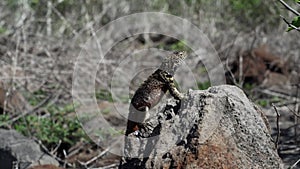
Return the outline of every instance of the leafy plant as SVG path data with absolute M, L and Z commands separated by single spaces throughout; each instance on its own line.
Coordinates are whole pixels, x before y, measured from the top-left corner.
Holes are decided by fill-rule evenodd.
M 292 20 L 291 25 L 295 26 L 294 27 L 290 26 L 288 27 L 287 32 L 292 31 L 290 30 L 296 29 L 293 27 L 299 28 L 300 26 L 300 16 L 296 16 L 295 18 L 294 16 L 293 22 Z
M 15 123 L 13 127 L 22 134 L 27 135 L 33 134 L 39 139 L 47 146 L 50 146 L 57 143 L 61 140 L 63 143 L 67 143 L 71 145 L 75 144 L 78 140 L 87 138 L 86 137 L 84 132 L 82 129 L 80 124 L 78 120 L 77 120 L 66 118 L 60 115 L 53 115 L 49 118 L 50 117 L 42 117 L 31 115 L 29 115 Z
M 267 3 L 266 1 L 258 0 L 244 1 L 246 0 L 230 0 L 229 3 L 230 7 L 229 5 L 230 12 L 236 19 L 240 24 L 237 24 L 240 26 L 236 27 L 244 30 L 245 29 L 253 29 L 254 27 L 263 23 L 266 25 L 274 25 L 274 26 L 278 24 L 279 14 L 278 16 L 279 10 L 279 8 L 275 5 L 271 3 Z M 251 25 L 250 27 L 248 26 Z
M 184 50 L 185 51 L 189 50 L 188 49 L 184 43 L 184 41 L 179 41 L 175 43 L 170 46 L 171 50 L 182 51 Z
M 0 34 L 2 34 L 6 32 L 6 29 L 4 27 L 0 26 Z
M 12 127 L 19 132 L 26 136 L 31 136 L 33 135 L 40 140 L 48 147 L 55 145 L 60 141 L 65 144 L 73 145 L 80 140 L 89 140 L 81 127 L 80 122 L 76 118 L 76 116 L 72 117 L 66 116 L 64 115 L 71 113 L 75 111 L 73 104 L 69 104 L 62 107 L 53 105 L 46 107 L 47 111 L 49 112 L 50 116 L 28 115 L 18 120 L 12 124 Z M 12 118 L 7 114 L 2 114 L 4 115 L 0 115 L 0 125 L 2 126 L 7 123 L 8 120 Z
M 299 16 L 300 18 L 300 12 L 299 12 L 292 7 L 287 4 L 287 3 L 283 1 L 279 1 L 288 11 L 294 13 L 292 14 L 296 15 L 293 19 L 291 23 L 286 19 L 287 18 L 282 17 L 283 19 L 286 23 L 287 24 L 288 24 L 287 32 L 288 32 L 295 29 L 299 31 L 300 31 L 300 21 Z M 300 0 L 294 0 L 294 2 L 298 3 L 298 5 L 300 4 Z
M 25 95 L 28 99 L 29 104 L 33 106 L 35 106 L 39 104 L 47 94 L 45 91 L 41 90 L 36 90 L 38 91 L 34 91 L 33 93 L 26 93 Z
M 268 100 L 266 100 L 262 99 L 264 100 L 259 100 L 258 99 L 257 104 L 263 107 L 267 107 L 269 104 Z
M 103 89 L 102 89 L 97 92 L 96 93 L 96 99 L 101 100 L 110 101 L 108 102 L 113 102 L 113 100 L 111 92 L 107 90 Z
M 205 90 L 211 86 L 211 85 L 210 81 L 208 81 L 201 83 L 197 83 L 199 91 L 200 90 Z
M 271 98 L 271 102 L 273 103 L 277 103 L 282 101 L 282 99 L 276 96 L 275 96 Z
M 249 91 L 253 89 L 255 86 L 254 84 L 250 83 L 245 83 L 243 86 L 244 89 Z
M 7 114 L 1 114 L 0 117 L 0 126 L 2 126 L 6 124 L 6 123 L 10 118 L 11 117 Z

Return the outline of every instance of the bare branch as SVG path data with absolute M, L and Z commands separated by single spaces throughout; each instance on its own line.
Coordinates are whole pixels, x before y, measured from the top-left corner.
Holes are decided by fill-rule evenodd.
M 276 121 L 277 130 L 277 134 L 275 143 L 276 149 L 278 149 L 278 145 L 280 134 L 280 128 L 279 121 L 280 115 L 278 111 L 276 106 L 273 104 L 272 105 L 275 111 L 277 116 Z
M 47 36 L 51 36 L 52 34 L 52 20 L 51 16 L 52 12 L 52 2 L 50 1 L 47 2 L 47 7 L 46 20 L 47 28 L 46 26 Z
M 289 168 L 292 169 L 295 167 L 296 167 L 296 166 L 300 161 L 300 159 L 299 159 Z
M 288 26 L 292 27 L 294 29 L 300 32 L 300 28 L 298 28 L 292 24 L 287 21 L 286 18 L 284 18 L 281 14 L 280 16 L 284 21 L 287 25 L 288 23 Z
M 42 141 L 36 138 L 32 138 L 36 141 L 35 142 L 39 144 L 43 151 L 44 149 L 45 153 L 52 157 L 58 161 L 69 167 L 73 167 L 73 165 L 62 159 L 51 153 L 48 149 L 42 142 Z
M 295 15 L 300 16 L 300 13 L 291 7 L 286 3 L 282 0 L 279 0 L 279 2 L 283 5 L 290 11 L 294 13 Z
M 35 112 L 48 103 L 49 101 L 52 97 L 52 96 L 53 95 L 49 96 L 45 99 L 42 101 L 36 106 L 31 110 L 24 113 L 8 121 L 7 123 L 12 123 L 29 114 L 31 114 Z
M 113 147 L 111 146 L 107 148 L 99 154 L 91 159 L 89 161 L 85 162 L 78 161 L 81 165 L 86 166 L 90 165 L 92 163 L 103 156 L 104 155 L 108 152 L 109 152 L 109 150 Z
M 111 169 L 115 168 L 120 164 L 112 164 L 110 165 L 98 168 L 94 168 L 97 169 Z

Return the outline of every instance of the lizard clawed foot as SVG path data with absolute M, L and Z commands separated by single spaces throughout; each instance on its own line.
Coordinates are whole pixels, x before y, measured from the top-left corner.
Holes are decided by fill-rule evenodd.
M 181 94 L 179 99 L 182 101 L 187 100 L 189 97 L 188 98 L 187 94 Z
M 136 136 L 137 136 L 137 137 L 142 135 L 143 134 L 139 131 L 141 130 L 137 130 L 132 133 Z
M 132 135 L 136 136 L 137 137 L 144 137 L 144 133 L 148 133 L 148 132 L 153 130 L 153 126 L 149 124 L 141 126 L 133 132 L 132 131 Z
M 145 137 L 149 136 L 149 132 L 152 132 L 154 127 L 153 126 L 149 124 L 146 124 L 142 126 L 141 126 L 139 131 L 138 129 L 138 135 L 135 136 L 140 136 Z M 137 132 L 136 130 L 135 132 Z

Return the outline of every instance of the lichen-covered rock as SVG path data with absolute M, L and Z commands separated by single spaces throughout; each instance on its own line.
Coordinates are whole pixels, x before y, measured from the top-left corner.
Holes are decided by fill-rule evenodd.
M 171 99 L 164 109 L 155 117 L 147 121 L 148 131 L 143 131 L 138 135 L 131 134 L 126 139 L 124 154 L 120 168 L 200 168 L 204 169 L 217 168 L 231 169 L 238 168 L 283 168 L 281 160 L 278 155 L 268 129 L 268 125 L 264 115 L 245 95 L 239 88 L 232 86 L 225 85 L 208 88 L 208 90 L 200 91 L 188 91 L 187 98 L 179 103 Z M 146 135 L 150 137 L 143 138 Z
M 13 130 L 8 130 L 0 129 L 0 159 L 1 169 L 8 169 L 15 168 L 24 169 L 30 167 L 28 166 L 32 166 L 40 164 L 52 164 L 56 166 L 60 165 L 59 164 L 55 159 L 41 151 L 39 145 L 32 140 L 27 138 L 19 133 Z

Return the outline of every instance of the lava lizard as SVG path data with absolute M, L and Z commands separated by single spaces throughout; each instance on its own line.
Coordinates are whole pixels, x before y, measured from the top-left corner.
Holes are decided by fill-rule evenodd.
M 183 94 L 178 91 L 175 85 L 173 77 L 176 70 L 182 63 L 187 56 L 187 54 L 184 50 L 180 52 L 175 52 L 169 55 L 163 59 L 162 63 L 159 68 L 144 81 L 141 86 L 137 89 L 132 98 L 131 101 L 128 118 L 127 127 L 125 134 L 127 137 L 131 133 L 138 131 L 144 127 L 143 123 L 146 117 L 146 113 L 157 104 L 167 91 L 171 92 L 170 93 L 176 100 L 180 100 L 184 98 Z

